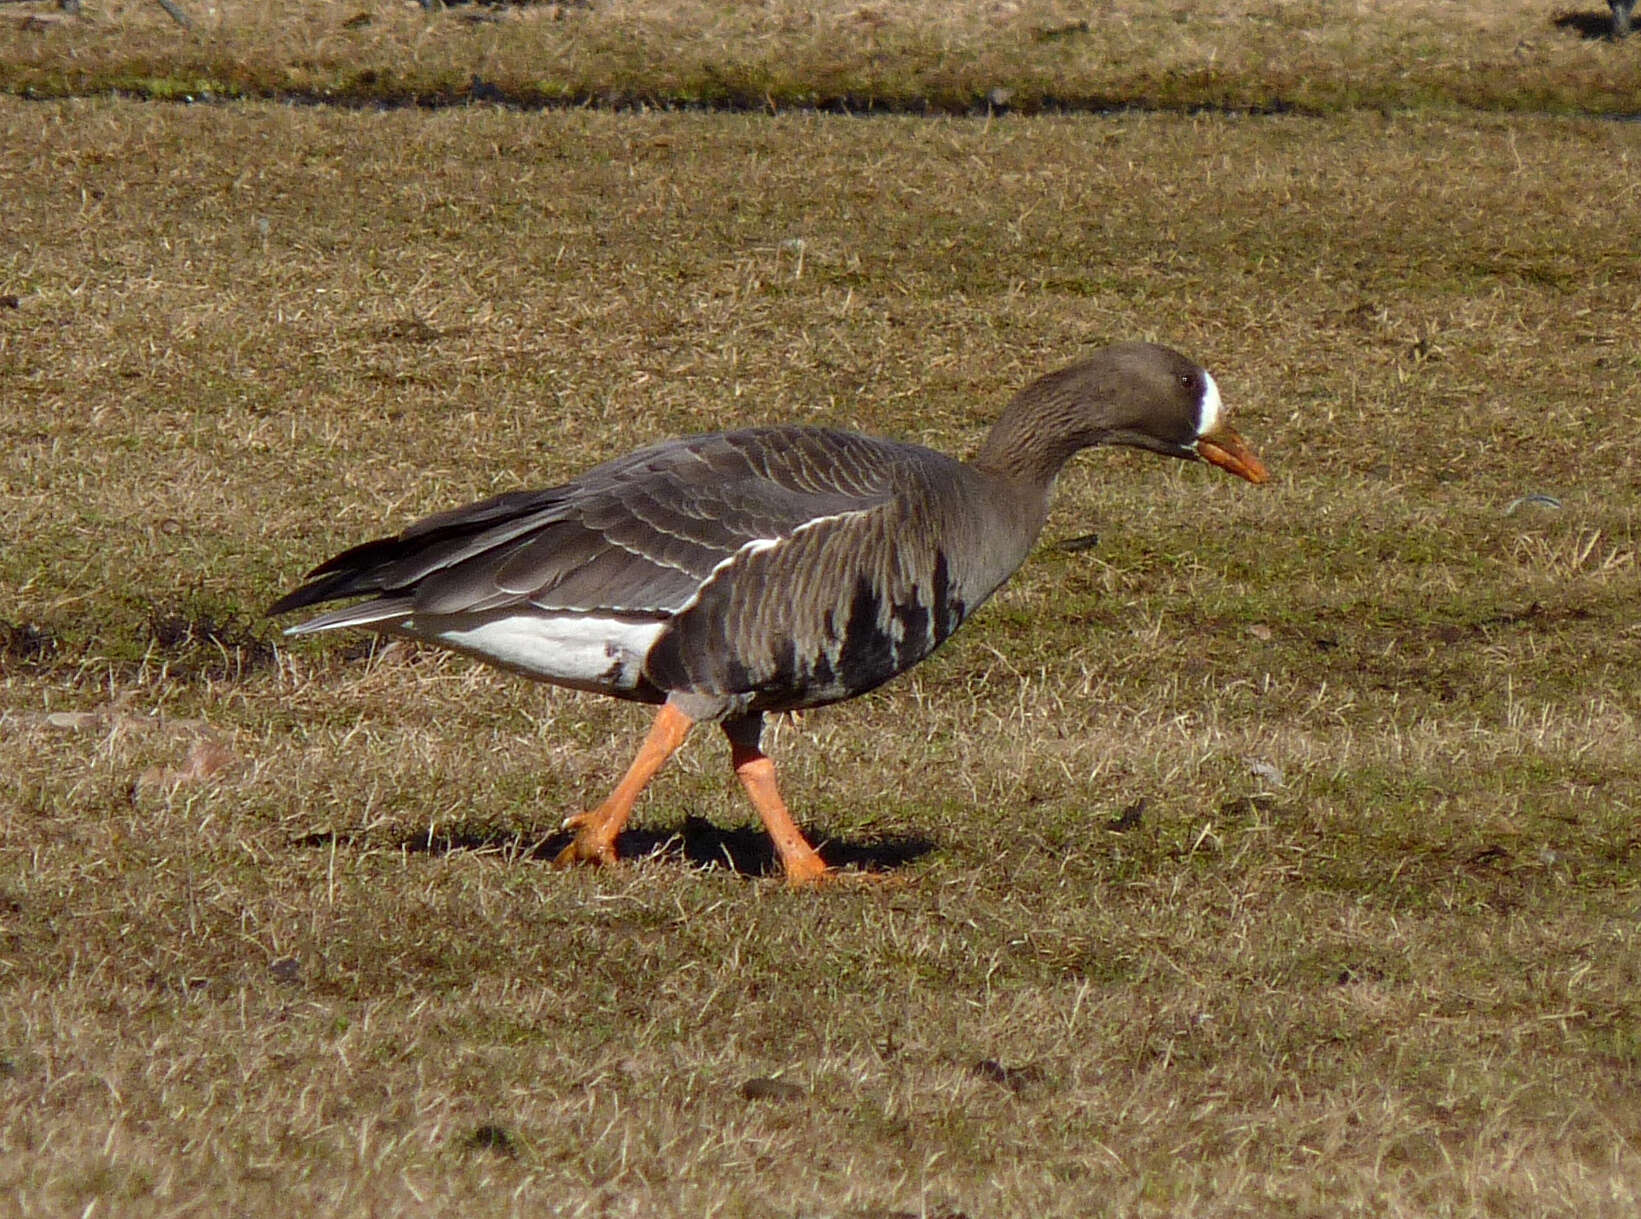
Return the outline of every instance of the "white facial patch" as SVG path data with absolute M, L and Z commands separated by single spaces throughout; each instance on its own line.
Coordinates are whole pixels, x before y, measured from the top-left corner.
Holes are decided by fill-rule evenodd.
M 1215 381 L 1211 374 L 1203 371 L 1204 388 L 1199 406 L 1199 418 L 1197 434 L 1199 438 L 1211 433 L 1218 427 L 1222 410 L 1221 398 Z

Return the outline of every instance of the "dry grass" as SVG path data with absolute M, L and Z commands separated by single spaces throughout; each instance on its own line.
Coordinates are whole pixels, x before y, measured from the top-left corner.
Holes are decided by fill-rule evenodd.
M 1641 129 L 1583 121 L 1353 117 L 943 121 L 219 107 L 4 101 L 0 116 L 7 241 L 0 252 L 0 635 L 0 1210 L 32 1214 L 1174 1215 L 1631 1215 L 1641 1186 L 1637 605 L 1641 287 L 1632 234 Z M 643 728 L 639 711 L 522 684 L 428 652 L 282 644 L 257 610 L 320 555 L 418 513 L 501 487 L 544 482 L 647 438 L 734 422 L 809 418 L 967 448 L 1015 384 L 1112 336 L 1163 337 L 1207 361 L 1278 480 L 1262 490 L 1131 454 L 1093 454 L 1066 476 L 1043 550 L 974 625 L 915 675 L 866 700 L 782 726 L 774 745 L 799 818 L 837 852 L 897 863 L 902 889 L 792 896 L 767 881 L 720 743 L 704 734 L 646 797 L 630 845 L 660 854 L 612 873 L 556 874 L 542 862 L 557 817 L 602 792 Z M 774 1075 L 800 1094 L 744 1099 L 743 1082 Z M 1091 552 L 1051 543 L 1098 528 Z
M 37 12 L 0 22 L 0 90 L 46 97 L 117 91 L 152 97 L 294 97 L 379 102 L 511 101 L 529 106 L 595 103 L 773 109 L 818 107 L 963 113 L 993 109 L 1218 108 L 1330 112 L 1358 107 L 1634 112 L 1641 97 L 1641 54 L 1605 40 L 1606 8 L 1596 0 L 1560 11 L 1503 0 L 1361 0 L 1357 3 L 1238 0 L 1218 4 L 968 0 L 933 5 L 905 0 L 741 3 L 640 0 L 461 8 L 430 14 L 403 0 L 181 3 L 196 19 L 186 33 L 152 0 L 86 0 L 85 17 L 65 20 Z

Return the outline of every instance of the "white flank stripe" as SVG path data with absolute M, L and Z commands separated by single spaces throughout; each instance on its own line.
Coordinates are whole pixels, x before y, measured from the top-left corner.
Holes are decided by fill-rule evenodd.
M 285 629 L 283 633 L 287 636 L 300 636 L 334 629 L 373 626 L 390 627 L 408 615 L 404 601 L 393 602 L 366 603 L 328 612 Z
M 399 627 L 404 633 L 449 647 L 538 680 L 602 690 L 630 689 L 637 683 L 645 657 L 665 627 L 665 622 L 584 615 L 549 616 L 499 611 L 489 618 L 466 615 L 412 617 Z
M 719 561 L 702 581 L 692 596 L 673 611 L 675 616 L 680 615 L 695 606 L 704 591 L 725 571 L 746 557 L 768 550 L 787 542 L 798 535 L 827 524 L 865 515 L 879 507 L 879 502 L 862 509 L 815 517 L 799 525 L 782 538 L 756 538 L 742 544 L 734 553 Z
M 1204 371 L 1204 389 L 1199 407 L 1199 422 L 1197 433 L 1199 437 L 1212 433 L 1218 426 L 1222 410 L 1221 398 L 1215 381 L 1211 374 Z

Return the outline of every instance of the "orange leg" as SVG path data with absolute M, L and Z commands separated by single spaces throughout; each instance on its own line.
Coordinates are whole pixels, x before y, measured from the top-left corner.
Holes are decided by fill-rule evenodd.
M 783 864 L 787 884 L 796 887 L 821 882 L 831 877 L 831 871 L 794 823 L 778 791 L 773 762 L 757 746 L 732 740 L 732 756 L 736 773 L 763 821 Z
M 608 798 L 595 809 L 566 818 L 563 827 L 576 830 L 575 838 L 555 859 L 555 866 L 567 866 L 579 863 L 614 863 L 617 857 L 616 839 L 629 816 L 640 792 L 665 762 L 681 745 L 693 723 L 691 718 L 671 704 L 664 704 L 656 716 L 646 740 L 623 778 Z

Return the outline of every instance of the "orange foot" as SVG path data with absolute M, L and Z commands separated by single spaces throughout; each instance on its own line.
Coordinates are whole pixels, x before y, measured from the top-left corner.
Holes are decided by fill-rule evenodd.
M 607 799 L 597 808 L 566 818 L 562 828 L 576 830 L 574 840 L 554 859 L 555 866 L 564 867 L 579 864 L 613 864 L 617 861 L 616 840 L 629 815 L 639 794 L 658 769 L 683 741 L 693 721 L 668 703 L 661 708 L 641 749 L 621 781 Z
M 566 818 L 562 828 L 576 830 L 575 837 L 554 859 L 553 866 L 563 868 L 579 865 L 610 865 L 619 861 L 615 843 L 619 830 L 619 823 L 612 826 L 609 818 L 600 815 L 603 810 L 594 810 Z

